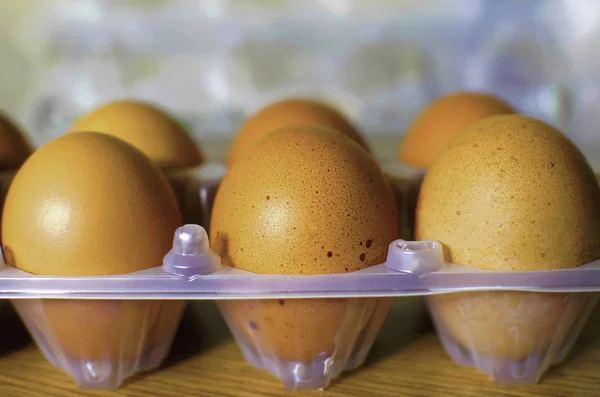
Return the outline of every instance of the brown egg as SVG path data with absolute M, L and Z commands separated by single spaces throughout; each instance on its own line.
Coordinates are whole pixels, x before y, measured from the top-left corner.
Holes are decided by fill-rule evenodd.
M 189 177 L 181 178 L 182 174 L 188 176 L 193 173 L 193 168 L 202 164 L 205 159 L 199 147 L 180 124 L 164 111 L 155 106 L 148 103 L 128 100 L 119 100 L 104 105 L 83 116 L 70 127 L 69 132 L 86 131 L 97 131 L 123 139 L 143 152 L 157 165 L 166 172 L 168 179 L 172 186 L 181 209 L 185 223 L 200 223 L 205 221 L 198 219 L 198 215 L 207 209 L 202 209 L 202 204 L 198 198 L 198 194 L 193 194 L 192 190 L 198 182 Z
M 447 261 L 481 269 L 502 271 L 563 269 L 580 266 L 600 258 L 600 188 L 590 167 L 578 149 L 558 131 L 543 122 L 521 115 L 503 115 L 488 118 L 473 125 L 458 135 L 442 152 L 429 168 L 422 185 L 417 207 L 416 238 L 437 240 L 443 244 Z M 428 302 L 439 326 L 461 346 L 488 357 L 521 361 L 534 354 L 542 355 L 550 349 L 561 348 L 568 333 L 592 298 L 586 294 L 507 292 L 492 291 L 449 294 L 429 297 Z
M 398 236 L 394 199 L 386 179 L 372 157 L 356 143 L 341 134 L 323 127 L 311 126 L 292 126 L 282 128 L 263 138 L 250 155 L 236 162 L 223 180 L 217 194 L 212 214 L 210 235 L 213 249 L 221 256 L 225 265 L 256 273 L 301 275 L 351 272 L 385 262 L 389 243 Z M 337 345 L 336 354 L 345 354 L 340 344 L 352 341 L 372 328 L 374 323 L 382 323 L 392 299 L 302 299 L 296 300 L 223 301 L 221 306 L 248 340 L 270 350 L 282 360 L 309 361 L 320 354 L 331 355 Z M 341 326 L 350 322 L 354 327 Z
M 35 152 L 18 171 L 9 190 L 3 211 L 2 228 L 4 254 L 8 265 L 37 275 L 72 276 L 95 276 L 125 274 L 161 265 L 163 257 L 170 249 L 174 231 L 183 221 L 173 192 L 165 177 L 142 152 L 120 139 L 96 132 L 81 132 L 66 135 L 52 141 Z M 69 357 L 87 360 L 135 360 L 140 353 L 163 343 L 174 331 L 184 303 L 173 301 L 97 301 L 45 300 L 42 307 L 47 326 L 39 314 L 35 321 L 39 328 L 47 327 Z
M 200 165 L 204 161 L 204 157 L 199 148 L 183 127 L 179 124 L 164 111 L 153 105 L 142 102 L 127 100 L 119 100 L 104 105 L 90 112 L 79 119 L 70 127 L 69 132 L 88 131 L 102 132 L 122 139 L 139 149 L 161 168 L 166 169 L 193 167 Z
M 459 92 L 441 97 L 434 101 L 421 112 L 409 128 L 399 147 L 398 154 L 398 161 L 413 167 L 428 167 L 449 141 L 458 133 L 476 122 L 491 116 L 515 112 L 508 103 L 494 96 L 482 93 L 472 92 Z
M 270 104 L 259 111 L 247 120 L 234 138 L 228 153 L 226 160 L 228 166 L 251 153 L 259 140 L 266 135 L 279 128 L 296 124 L 308 124 L 326 127 L 330 128 L 347 136 L 369 151 L 368 145 L 355 128 L 341 113 L 329 106 L 315 101 L 300 99 L 288 99 Z
M 6 116 L 0 114 L 0 171 L 7 171 L 16 169 L 22 165 L 32 152 L 32 149 L 29 143 L 15 123 Z

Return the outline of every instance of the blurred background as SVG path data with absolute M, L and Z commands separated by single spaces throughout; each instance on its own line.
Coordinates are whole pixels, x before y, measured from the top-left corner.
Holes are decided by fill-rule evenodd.
M 435 96 L 460 89 L 483 90 L 502 96 L 520 110 L 551 123 L 563 130 L 581 147 L 592 162 L 600 161 L 600 136 L 597 125 L 600 114 L 600 1 L 594 0 L 4 0 L 0 2 L 0 56 L 4 73 L 0 73 L 0 107 L 26 128 L 34 142 L 39 145 L 60 134 L 74 118 L 104 102 L 123 97 L 145 99 L 163 106 L 190 128 L 198 141 L 225 140 L 233 135 L 245 117 L 270 100 L 287 94 L 329 100 L 354 120 L 367 137 L 399 138 L 416 113 Z

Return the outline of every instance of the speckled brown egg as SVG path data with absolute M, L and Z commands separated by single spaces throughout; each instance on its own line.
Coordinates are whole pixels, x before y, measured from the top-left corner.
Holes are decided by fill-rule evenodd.
M 416 238 L 437 240 L 443 244 L 447 261 L 481 269 L 503 271 L 546 270 L 572 268 L 600 259 L 600 189 L 591 168 L 577 148 L 557 130 L 542 122 L 523 115 L 503 115 L 488 118 L 473 125 L 458 135 L 431 165 L 424 179 L 418 201 L 416 223 Z M 521 292 L 478 292 L 441 295 L 428 298 L 439 325 L 462 346 L 490 357 L 520 360 L 561 344 L 590 298 L 585 294 L 548 294 Z
M 170 249 L 174 232 L 183 221 L 173 192 L 165 176 L 143 153 L 123 140 L 104 134 L 92 132 L 81 132 L 62 136 L 48 143 L 35 152 L 18 171 L 10 186 L 3 211 L 2 228 L 4 256 L 8 265 L 37 275 L 66 276 L 95 276 L 125 274 L 161 265 L 163 257 Z M 67 356 L 87 360 L 135 360 L 141 354 L 164 342 L 174 331 L 183 306 L 183 302 L 45 300 L 33 320 L 39 328 L 49 330 Z
M 301 275 L 351 272 L 385 262 L 389 243 L 398 236 L 394 199 L 390 188 L 381 170 L 371 156 L 357 144 L 341 134 L 323 127 L 309 126 L 292 126 L 280 129 L 265 137 L 248 157 L 235 163 L 223 180 L 217 194 L 212 214 L 210 235 L 212 247 L 223 259 L 223 264 L 255 273 Z M 286 300 L 284 305 L 274 301 L 240 302 L 224 302 L 226 311 L 232 311 L 238 327 L 248 334 L 249 340 L 267 341 L 280 359 L 308 361 L 319 354 L 331 354 L 344 319 L 351 315 L 351 300 Z M 376 306 L 375 302 L 364 308 L 366 312 L 353 322 L 357 330 L 368 328 L 369 322 L 374 317 L 382 318 L 373 314 Z M 263 336 L 250 336 L 257 332 Z
M 475 92 L 457 92 L 438 98 L 428 105 L 417 117 L 409 127 L 398 149 L 398 161 L 413 167 L 428 167 L 448 142 L 458 133 L 476 122 L 491 116 L 515 112 L 511 106 L 500 98 L 488 94 Z
M 262 137 L 279 128 L 296 124 L 308 124 L 326 127 L 330 128 L 347 136 L 355 141 L 368 151 L 368 145 L 354 126 L 337 110 L 323 103 L 311 100 L 301 99 L 287 99 L 269 104 L 250 117 L 243 125 L 234 138 L 226 158 L 226 162 L 229 167 L 236 161 L 248 155 Z

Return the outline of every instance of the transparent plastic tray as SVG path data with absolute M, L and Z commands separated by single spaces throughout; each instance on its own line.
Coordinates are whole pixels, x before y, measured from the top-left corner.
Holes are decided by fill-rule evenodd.
M 81 387 L 118 386 L 123 379 L 137 371 L 156 367 L 168 350 L 172 334 L 164 331 L 155 340 L 155 350 L 142 348 L 155 324 L 166 325 L 157 316 L 164 314 L 152 301 L 179 303 L 183 300 L 209 299 L 217 302 L 248 362 L 276 374 L 288 388 L 323 388 L 344 370 L 351 370 L 362 364 L 387 313 L 393 297 L 425 296 L 443 344 L 453 359 L 459 364 L 475 366 L 491 375 L 497 382 L 509 384 L 534 383 L 550 365 L 560 362 L 572 345 L 596 301 L 600 287 L 600 260 L 575 269 L 522 272 L 495 272 L 479 270 L 444 262 L 441 244 L 434 241 L 395 241 L 390 244 L 386 263 L 351 273 L 307 276 L 260 275 L 221 265 L 219 257 L 210 250 L 207 234 L 201 226 L 189 224 L 176 230 L 172 249 L 165 257 L 162 266 L 126 275 L 102 277 L 60 277 L 36 276 L 6 266 L 0 271 L 0 289 L 3 298 L 11 298 L 51 363 L 70 373 Z M 76 351 L 65 347 L 64 340 L 72 343 L 91 326 L 96 330 L 109 329 L 104 321 L 113 316 L 120 319 L 116 338 L 120 340 L 119 349 L 109 344 L 102 345 L 94 338 L 78 341 Z M 69 319 L 92 312 L 94 304 L 97 311 L 106 314 L 95 319 L 100 325 L 61 328 L 60 318 Z M 64 305 L 71 314 L 49 311 L 55 305 Z M 174 308 L 165 314 L 173 323 L 178 316 Z M 140 345 L 123 343 L 124 339 L 139 341 Z M 112 360 L 129 355 L 133 360 Z

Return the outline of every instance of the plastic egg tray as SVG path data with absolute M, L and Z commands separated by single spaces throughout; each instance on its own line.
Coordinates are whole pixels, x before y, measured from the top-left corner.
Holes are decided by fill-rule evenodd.
M 598 299 L 600 288 L 600 260 L 575 269 L 549 271 L 507 272 L 484 271 L 444 262 L 441 244 L 435 241 L 395 241 L 390 244 L 386 263 L 351 273 L 301 276 L 255 274 L 221 265 L 220 257 L 211 251 L 205 228 L 190 223 L 176 230 L 171 251 L 165 257 L 162 266 L 126 275 L 103 277 L 59 277 L 35 276 L 13 268 L 3 267 L 0 271 L 0 290 L 3 298 L 11 300 L 46 357 L 55 366 L 69 373 L 81 388 L 117 388 L 127 377 L 158 367 L 168 352 L 185 300 L 216 300 L 244 356 L 251 365 L 267 370 L 280 379 L 287 389 L 322 389 L 343 372 L 362 366 L 394 299 L 424 297 L 444 348 L 457 364 L 476 367 L 490 375 L 496 382 L 510 385 L 535 383 L 550 366 L 561 362 L 571 348 Z M 323 331 L 318 347 L 310 343 L 313 330 L 299 327 L 287 337 L 285 346 L 280 342 L 274 343 L 273 332 L 279 326 L 273 313 L 285 314 L 286 305 L 336 305 L 339 321 L 327 332 Z M 105 310 L 118 323 L 116 345 L 83 342 L 87 330 L 69 323 L 69 349 L 65 348 L 64 328 L 59 331 L 49 305 L 63 302 L 75 317 L 78 311 Z M 170 327 L 149 348 L 142 348 L 165 313 L 151 307 L 152 303 L 168 307 L 168 302 L 182 304 L 170 312 Z M 536 310 L 547 319 L 546 324 L 522 325 L 523 316 Z M 133 305 L 143 312 L 138 322 L 130 324 L 126 315 Z M 496 305 L 496 318 L 486 317 L 487 308 Z M 511 304 L 513 294 L 519 294 L 520 305 Z M 127 341 L 137 341 L 139 348 L 132 349 Z M 509 335 L 504 340 L 496 335 Z

